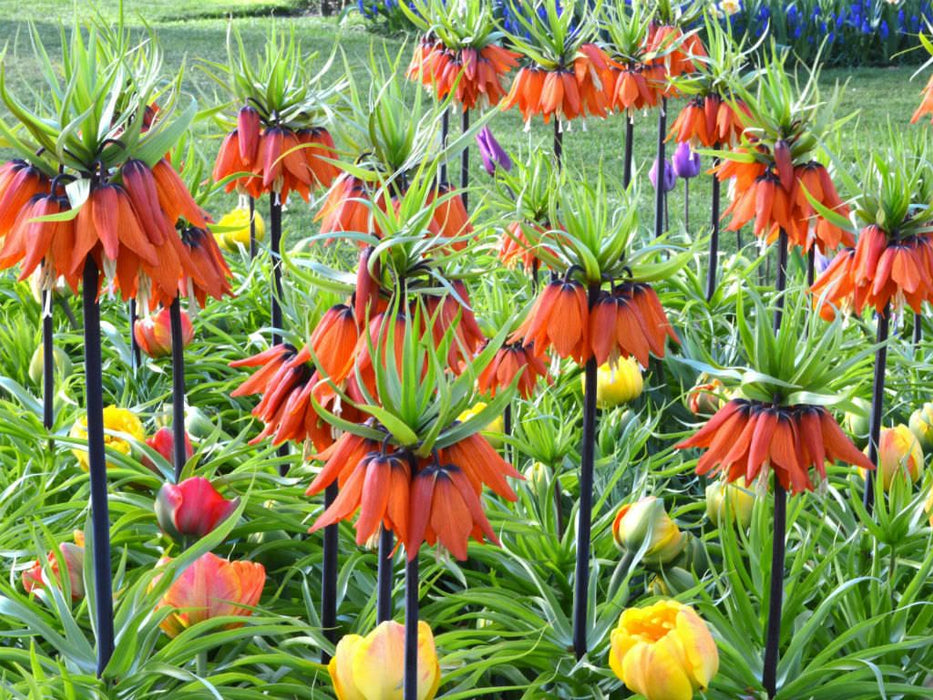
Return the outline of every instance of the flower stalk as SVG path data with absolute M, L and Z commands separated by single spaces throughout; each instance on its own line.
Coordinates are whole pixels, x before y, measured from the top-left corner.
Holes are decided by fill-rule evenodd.
M 83 296 L 86 389 L 87 430 L 94 567 L 93 572 L 96 606 L 97 658 L 97 676 L 101 676 L 112 655 L 114 647 L 113 606 L 110 553 L 110 540 L 103 414 L 101 341 L 100 336 L 100 309 L 97 297 L 99 271 L 95 261 L 88 255 L 84 265 L 82 292 Z
M 135 327 L 138 316 L 135 298 L 131 298 L 129 302 L 129 319 L 131 347 L 131 367 L 134 372 L 141 366 L 141 350 L 136 336 Z
M 632 115 L 627 114 L 625 120 L 624 154 L 623 169 L 623 186 L 627 189 L 631 181 L 633 166 L 633 151 L 634 129 L 634 123 Z
M 52 292 L 46 289 L 42 294 L 42 326 L 43 360 L 43 425 L 49 431 L 54 425 L 54 371 L 55 367 L 54 356 L 54 333 L 51 303 Z
M 461 153 L 461 170 L 460 177 L 461 197 L 465 208 L 468 207 L 469 166 L 469 147 L 465 146 Z M 461 131 L 465 134 L 469 131 L 470 125 L 470 113 L 469 109 L 464 108 L 461 117 Z
M 578 515 L 573 613 L 573 645 L 577 659 L 581 659 L 587 652 L 587 607 L 588 597 L 593 484 L 597 387 L 597 377 L 598 363 L 593 355 L 586 361 L 584 380 L 583 442 L 581 460 L 580 483 L 580 495 Z M 590 284 L 588 291 L 588 299 L 589 309 L 593 308 L 599 298 L 600 288 L 599 284 Z
M 776 675 L 779 656 L 779 649 L 783 596 L 783 573 L 785 561 L 786 506 L 787 502 L 786 492 L 776 475 L 774 481 L 774 510 L 771 573 L 768 618 L 762 681 L 769 699 L 776 696 Z
M 657 154 L 656 161 L 659 165 L 659 173 L 665 161 L 666 155 L 666 145 L 665 141 L 667 133 L 666 119 L 667 103 L 667 98 L 662 96 L 658 116 L 658 125 Z M 666 193 L 665 188 L 659 185 L 656 189 L 655 194 L 655 237 L 660 237 L 664 228 L 664 219 L 666 206 Z
M 323 542 L 322 581 L 322 603 L 321 622 L 325 638 L 332 643 L 336 644 L 337 638 L 337 620 L 336 610 L 338 565 L 339 525 L 335 524 L 325 528 Z M 337 496 L 338 490 L 337 484 L 332 484 L 325 489 L 324 504 L 325 510 L 332 505 Z M 330 654 L 323 650 L 321 663 L 327 663 L 330 659 Z
M 248 196 L 249 218 L 249 230 L 250 232 L 249 245 L 250 261 L 255 258 L 257 251 L 255 216 L 255 199 L 252 195 Z
M 405 633 L 405 641 L 404 700 L 418 700 L 418 643 L 419 609 L 419 560 L 417 555 L 409 560 L 406 566 Z
M 173 412 L 172 416 L 173 444 L 173 457 L 174 475 L 176 483 L 180 481 L 182 471 L 187 460 L 185 424 L 185 380 L 184 339 L 180 301 L 180 297 L 176 296 L 170 306 L 172 373 L 172 400 Z
M 878 466 L 879 445 L 883 412 L 883 399 L 885 380 L 887 353 L 887 344 L 890 322 L 890 302 L 877 317 L 876 341 L 878 346 L 876 351 L 870 417 L 869 444 L 869 459 L 874 465 Z M 865 491 L 863 497 L 863 503 L 870 515 L 873 510 L 875 498 L 875 471 L 867 471 Z

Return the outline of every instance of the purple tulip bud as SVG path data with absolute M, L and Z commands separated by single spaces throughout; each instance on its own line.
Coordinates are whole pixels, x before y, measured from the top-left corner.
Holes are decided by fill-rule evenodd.
M 701 168 L 700 157 L 698 153 L 694 152 L 688 143 L 685 142 L 678 145 L 672 159 L 673 170 L 677 177 L 688 179 L 695 177 L 700 173 Z
M 483 163 L 485 169 L 489 175 L 494 175 L 496 167 L 500 167 L 507 171 L 511 170 L 512 162 L 510 158 L 494 137 L 488 126 L 485 126 L 477 133 L 476 138 Z
M 668 192 L 673 189 L 677 177 L 671 164 L 666 158 L 663 162 L 663 173 L 662 192 Z M 658 189 L 658 160 L 656 159 L 649 172 L 649 179 L 654 188 Z

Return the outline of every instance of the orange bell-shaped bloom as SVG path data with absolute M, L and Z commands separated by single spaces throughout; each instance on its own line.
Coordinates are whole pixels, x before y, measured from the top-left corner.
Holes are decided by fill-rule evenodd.
M 526 344 L 533 343 L 536 350 L 540 353 L 545 353 L 552 345 L 557 354 L 563 358 L 572 358 L 579 364 L 585 363 L 592 354 L 588 343 L 589 329 L 589 310 L 586 289 L 579 282 L 554 280 L 548 283 L 537 299 L 526 319 L 516 331 L 510 341 L 523 339 Z
M 32 198 L 38 195 L 48 193 L 50 185 L 48 178 L 39 170 L 24 160 L 12 160 L 0 166 L 0 239 L 8 234 L 22 210 Z
M 312 334 L 309 342 L 319 368 L 325 377 L 337 384 L 343 382 L 352 370 L 354 358 L 353 353 L 359 338 L 358 325 L 352 308 L 342 303 L 329 308 L 321 319 Z
M 547 366 L 545 360 L 537 354 L 532 344 L 525 345 L 520 341 L 503 345 L 496 353 L 493 359 L 478 377 L 477 386 L 479 391 L 494 396 L 500 389 L 511 386 L 516 377 L 521 373 L 517 386 L 517 393 L 523 398 L 529 398 L 533 393 L 539 377 L 547 377 Z
M 347 173 L 343 173 L 334 182 L 321 209 L 313 220 L 320 221 L 320 230 L 322 234 L 327 234 L 344 232 L 369 233 L 372 227 L 372 220 L 368 196 L 363 181 Z
M 687 142 L 696 147 L 700 146 L 709 148 L 735 145 L 744 130 L 743 121 L 747 113 L 747 107 L 740 103 L 738 113 L 729 102 L 724 100 L 716 93 L 694 98 L 682 109 L 671 128 L 671 135 L 677 143 Z
M 808 471 L 814 467 L 821 481 L 826 479 L 825 461 L 840 461 L 867 469 L 874 469 L 868 458 L 853 445 L 830 414 L 822 407 L 805 405 L 779 406 L 734 398 L 724 406 L 693 436 L 678 444 L 676 448 L 699 447 L 707 450 L 699 460 L 696 471 L 701 475 L 723 471 L 730 482 L 743 477 L 749 485 L 767 468 L 773 469 L 782 487 L 796 493 L 814 489 L 814 483 Z
M 914 124 L 927 115 L 933 115 L 933 76 L 932 74 L 922 91 L 922 99 L 921 103 L 911 117 L 910 123 Z
M 169 637 L 174 638 L 186 629 L 202 621 L 223 616 L 248 616 L 252 614 L 251 608 L 258 604 L 266 578 L 265 568 L 260 564 L 246 561 L 229 561 L 210 553 L 205 553 L 182 572 L 163 597 L 156 609 L 167 607 L 173 610 L 159 625 Z M 224 626 L 225 630 L 240 627 L 244 623 L 231 623 Z

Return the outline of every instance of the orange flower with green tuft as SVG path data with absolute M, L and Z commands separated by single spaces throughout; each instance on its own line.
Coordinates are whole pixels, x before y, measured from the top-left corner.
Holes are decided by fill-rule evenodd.
M 840 319 L 817 337 L 805 332 L 807 309 L 800 294 L 787 298 L 782 326 L 776 337 L 766 328 L 770 313 L 755 296 L 755 312 L 752 319 L 740 301 L 737 316 L 739 328 L 752 371 L 719 371 L 720 376 L 742 380 L 741 391 L 745 398 L 732 398 L 697 432 L 677 445 L 678 449 L 699 448 L 705 450 L 695 469 L 701 475 L 722 473 L 729 482 L 743 479 L 749 484 L 773 471 L 782 488 L 795 493 L 811 490 L 826 478 L 826 464 L 839 462 L 867 469 L 875 469 L 867 457 L 854 446 L 825 406 L 844 402 L 834 389 L 851 381 L 853 361 L 840 362 L 838 358 L 851 357 L 842 334 Z M 766 329 L 756 334 L 751 330 L 756 322 Z
M 564 224 L 559 231 L 546 231 L 534 240 L 541 257 L 553 271 L 551 281 L 543 287 L 523 322 L 509 340 L 532 345 L 540 355 L 551 349 L 561 358 L 570 359 L 581 365 L 594 357 L 600 365 L 633 355 L 646 367 L 650 353 L 663 358 L 666 338 L 677 339 L 657 296 L 648 280 L 665 278 L 685 262 L 685 254 L 675 255 L 663 263 L 650 263 L 649 258 L 656 250 L 630 250 L 638 224 L 636 207 L 627 205 L 629 194 L 621 205 L 609 205 L 604 180 L 600 178 L 596 187 L 567 178 L 561 180 L 550 207 L 549 219 Z
M 257 62 L 246 50 L 238 33 L 234 30 L 233 40 L 228 42 L 228 63 L 214 79 L 227 90 L 239 108 L 231 129 L 223 140 L 215 162 L 212 175 L 215 182 L 224 183 L 226 191 L 236 191 L 257 198 L 266 193 L 276 193 L 284 204 L 292 191 L 308 201 L 311 193 L 330 187 L 339 173 L 333 162 L 337 157 L 334 141 L 323 124 L 331 118 L 330 101 L 346 87 L 341 82 L 325 88 L 321 84 L 330 62 L 317 74 L 313 69 L 315 55 L 304 55 L 293 31 L 286 36 L 273 28 L 267 38 L 261 60 Z
M 602 18 L 601 29 L 607 40 L 604 47 L 609 60 L 609 70 L 607 74 L 606 93 L 610 109 L 619 112 L 625 112 L 631 117 L 635 112 L 652 108 L 658 105 L 664 80 L 663 69 L 654 63 L 648 45 L 649 29 L 651 25 L 651 16 L 646 6 L 642 4 L 633 5 L 622 0 L 610 4 Z
M 720 181 L 734 179 L 731 202 L 723 215 L 731 217 L 726 230 L 737 231 L 753 221 L 754 234 L 770 242 L 778 239 L 780 231 L 786 232 L 789 247 L 800 247 L 808 252 L 814 244 L 823 252 L 854 243 L 848 227 L 838 225 L 849 213 L 848 206 L 841 200 L 827 169 L 818 159 L 817 147 L 822 136 L 837 128 L 842 122 L 829 123 L 822 113 L 832 111 L 825 107 L 817 86 L 818 70 L 811 71 L 802 87 L 791 81 L 786 65 L 787 55 L 773 48 L 755 93 L 735 81 L 732 102 L 743 105 L 740 123 L 745 127 L 739 144 L 733 150 L 718 152 L 723 161 L 712 170 Z
M 480 0 L 468 0 L 459 4 L 453 12 L 442 0 L 416 0 L 410 5 L 399 6 L 412 23 L 424 34 L 417 44 L 406 74 L 409 79 L 417 80 L 433 91 L 437 100 L 444 101 L 451 95 L 464 111 L 495 106 L 506 92 L 502 80 L 517 64 L 518 54 L 500 46 L 491 5 Z
M 880 313 L 890 304 L 898 311 L 906 305 L 919 314 L 924 301 L 933 301 L 933 238 L 929 205 L 933 198 L 929 185 L 929 139 L 925 134 L 910 147 L 896 135 L 886 154 L 877 154 L 863 164 L 861 183 L 851 182 L 853 189 L 859 193 L 853 206 L 856 220 L 862 227 L 854 246 L 840 250 L 811 288 L 822 317 L 830 320 L 838 310 L 861 314 L 865 307 L 871 307 Z M 838 225 L 852 224 L 840 219 Z
M 247 617 L 252 614 L 252 608 L 258 604 L 266 578 L 265 569 L 261 564 L 247 561 L 230 561 L 209 553 L 205 553 L 184 570 L 174 581 L 155 609 L 169 608 L 171 612 L 160 622 L 161 629 L 171 638 L 176 637 L 185 630 L 201 622 L 218 617 L 235 616 Z M 230 622 L 222 627 L 226 630 L 241 627 L 244 623 Z
M 536 115 L 541 115 L 547 124 L 552 118 L 564 123 L 584 116 L 605 117 L 609 106 L 606 89 L 610 76 L 609 59 L 595 43 L 596 24 L 589 8 L 582 3 L 546 0 L 539 4 L 513 3 L 511 9 L 516 22 L 521 26 L 522 34 L 507 32 L 509 41 L 523 57 L 523 65 L 515 76 L 510 90 L 500 105 L 503 110 L 517 106 L 527 124 Z

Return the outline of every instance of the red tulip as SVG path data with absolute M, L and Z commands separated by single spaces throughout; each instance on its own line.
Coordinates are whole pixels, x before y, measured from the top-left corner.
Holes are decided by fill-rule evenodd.
M 238 499 L 230 500 L 224 499 L 208 480 L 202 477 L 192 477 L 178 484 L 164 483 L 156 498 L 155 509 L 158 522 L 163 531 L 176 539 L 186 536 L 202 537 L 212 531 L 223 521 L 230 516 L 237 507 Z
M 171 329 L 170 312 L 168 308 L 164 308 L 156 314 L 140 318 L 135 322 L 134 329 L 135 336 L 141 350 L 151 357 L 156 358 L 167 356 L 171 353 L 171 344 L 172 338 Z M 194 337 L 194 331 L 187 312 L 181 311 L 182 331 L 182 345 L 187 346 Z
M 264 567 L 260 564 L 246 561 L 229 561 L 207 552 L 181 573 L 168 590 L 156 608 L 170 607 L 174 610 L 160 623 L 160 627 L 172 639 L 189 627 L 203 621 L 222 616 L 249 616 L 252 612 L 249 608 L 257 605 L 264 585 L 266 576 Z M 242 622 L 224 625 L 224 629 L 232 629 L 242 626 Z
M 157 452 L 171 464 L 174 460 L 174 436 L 172 430 L 168 427 L 162 427 L 151 438 L 146 439 L 146 444 Z M 186 431 L 185 438 L 186 456 L 189 460 L 193 453 L 193 449 L 188 435 Z M 143 465 L 152 470 L 157 471 L 154 464 L 147 457 L 143 457 Z
M 83 598 L 85 594 L 83 576 L 84 554 L 84 537 L 82 531 L 74 531 L 75 543 L 63 543 L 59 546 L 68 576 L 72 601 L 77 601 Z M 57 553 L 55 550 L 49 552 L 47 557 L 49 564 L 48 570 L 43 570 L 42 564 L 38 559 L 26 570 L 22 574 L 23 587 L 27 593 L 46 588 L 51 584 L 57 587 L 61 587 L 60 570 Z M 48 573 L 54 580 L 50 582 Z

